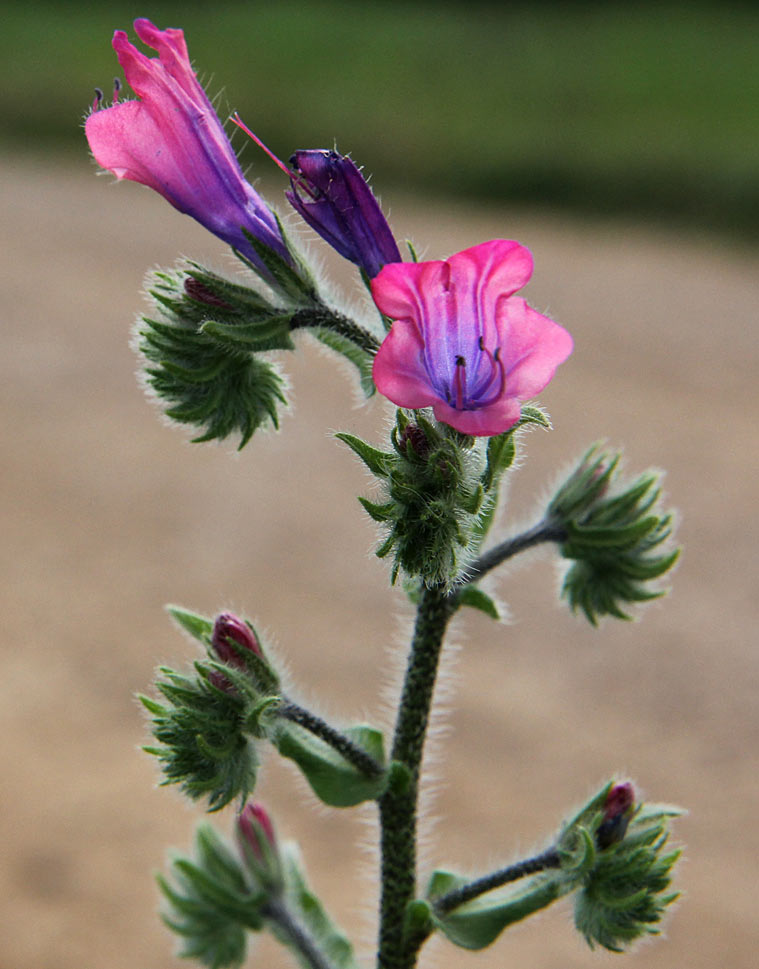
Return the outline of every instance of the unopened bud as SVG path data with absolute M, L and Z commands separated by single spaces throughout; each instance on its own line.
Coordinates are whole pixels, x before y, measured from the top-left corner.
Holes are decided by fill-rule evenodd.
M 430 444 L 422 428 L 415 424 L 409 423 L 404 429 L 400 436 L 400 443 L 403 448 L 409 442 L 414 452 L 420 457 L 425 457 L 429 452 L 430 448 Z
M 222 662 L 242 670 L 246 669 L 245 661 L 232 643 L 261 657 L 263 655 L 254 631 L 249 624 L 234 614 L 225 612 L 216 617 L 211 638 L 211 645 L 216 655 Z
M 596 833 L 596 842 L 601 850 L 605 849 L 623 839 L 632 816 L 635 799 L 635 794 L 633 786 L 630 782 L 615 783 L 608 792 L 604 805 L 602 822 Z
M 227 302 L 215 294 L 206 284 L 192 276 L 188 276 L 184 281 L 184 289 L 186 294 L 192 299 L 196 301 L 210 306 L 214 306 L 226 309 L 234 308 Z
M 282 886 L 282 875 L 277 840 L 273 824 L 267 812 L 260 804 L 248 802 L 238 816 L 236 830 L 238 844 L 247 868 L 255 880 L 271 890 Z

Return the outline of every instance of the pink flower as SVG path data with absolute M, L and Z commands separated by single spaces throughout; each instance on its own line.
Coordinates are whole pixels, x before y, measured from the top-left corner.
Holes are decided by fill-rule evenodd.
M 572 337 L 560 326 L 529 307 L 524 299 L 513 295 L 530 279 L 533 264 L 530 252 L 515 241 L 493 240 L 459 252 L 444 261 L 386 264 L 372 282 L 372 295 L 379 310 L 394 322 L 376 356 L 372 375 L 379 391 L 399 406 L 414 409 L 431 406 L 437 419 L 468 435 L 488 436 L 505 432 L 519 420 L 522 403 L 542 391 L 572 350 Z
M 158 52 L 159 58 L 149 58 L 130 43 L 124 31 L 115 31 L 112 43 L 128 82 L 141 100 L 123 101 L 103 110 L 94 110 L 86 120 L 85 131 L 96 162 L 120 179 L 125 178 L 145 184 L 165 197 L 176 209 L 189 215 L 258 265 L 262 265 L 243 230 L 289 259 L 274 215 L 244 177 L 232 147 L 222 125 L 192 69 L 182 29 L 159 30 L 148 19 L 138 19 L 133 23 L 139 38 Z

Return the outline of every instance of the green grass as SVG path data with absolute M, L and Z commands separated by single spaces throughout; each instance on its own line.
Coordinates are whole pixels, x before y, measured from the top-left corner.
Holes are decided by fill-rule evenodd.
M 45 152 L 85 149 L 79 124 L 96 84 L 107 89 L 118 66 L 110 47 L 111 31 L 143 13 L 160 25 L 184 26 L 193 60 L 212 95 L 223 89 L 219 111 L 239 110 L 247 122 L 281 157 L 300 147 L 336 146 L 363 164 L 384 196 L 393 182 L 426 193 L 441 192 L 660 217 L 759 237 L 759 11 L 751 5 L 611 3 L 418 3 L 281 0 L 277 3 L 146 3 L 119 2 L 100 6 L 34 3 L 12 7 L 0 36 L 0 127 L 6 147 L 19 145 Z M 243 160 L 260 162 L 250 146 Z

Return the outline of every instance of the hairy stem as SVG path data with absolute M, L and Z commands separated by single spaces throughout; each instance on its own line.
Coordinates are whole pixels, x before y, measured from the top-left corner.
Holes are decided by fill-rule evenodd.
M 450 891 L 435 900 L 434 907 L 438 915 L 444 915 L 467 902 L 503 885 L 550 868 L 560 867 L 560 856 L 556 848 L 551 848 L 541 854 L 488 874 Z
M 339 731 L 314 714 L 289 700 L 285 700 L 282 705 L 277 708 L 278 715 L 303 727 L 326 742 L 346 760 L 368 777 L 373 778 L 378 777 L 384 773 L 385 768 L 377 760 Z
M 469 566 L 467 573 L 466 584 L 476 582 L 487 573 L 508 559 L 528 549 L 545 542 L 562 542 L 567 540 L 567 533 L 563 526 L 548 517 L 530 529 L 501 543 L 482 555 Z
M 391 759 L 398 767 L 391 766 L 391 779 L 387 790 L 379 800 L 381 835 L 381 897 L 378 969 L 410 969 L 415 965 L 417 949 L 404 936 L 404 919 L 407 906 L 416 894 L 416 838 L 418 785 L 427 727 L 443 639 L 448 622 L 456 608 L 456 600 L 440 586 L 424 589 L 420 600 L 396 724 Z
M 265 917 L 279 929 L 280 940 L 298 952 L 306 964 L 312 969 L 335 969 L 321 951 L 305 928 L 299 923 L 285 903 L 281 900 L 272 900 L 267 903 L 262 912 Z
M 375 336 L 347 317 L 333 311 L 322 305 L 299 310 L 293 315 L 290 325 L 291 330 L 298 328 L 321 328 L 331 330 L 349 339 L 360 348 L 373 356 L 378 350 L 380 342 Z

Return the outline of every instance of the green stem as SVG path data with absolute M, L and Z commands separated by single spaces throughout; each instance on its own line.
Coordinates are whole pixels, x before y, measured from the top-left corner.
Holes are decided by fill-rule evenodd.
M 298 310 L 293 316 L 290 323 L 290 329 L 305 328 L 321 328 L 330 330 L 350 340 L 357 346 L 372 356 L 377 352 L 380 342 L 375 336 L 347 317 L 337 313 L 320 304 L 315 306 Z
M 550 518 L 546 518 L 533 527 L 524 532 L 505 541 L 482 555 L 468 567 L 464 585 L 477 581 L 490 571 L 508 559 L 526 550 L 548 541 L 557 542 L 563 542 L 567 540 L 567 533 L 564 526 Z
M 418 785 L 424 745 L 441 649 L 447 624 L 456 608 L 456 599 L 441 586 L 424 589 L 419 603 L 415 627 L 397 718 L 391 757 L 391 777 L 387 790 L 379 800 L 381 834 L 381 895 L 378 969 L 412 969 L 416 960 L 416 949 L 404 936 L 404 920 L 407 907 L 416 895 L 416 840 Z
M 469 901 L 498 887 L 550 868 L 558 868 L 560 864 L 560 856 L 557 848 L 550 848 L 541 854 L 498 870 L 459 887 L 435 899 L 434 908 L 438 915 L 445 915 Z
M 262 915 L 279 928 L 280 940 L 290 947 L 298 952 L 303 963 L 311 969 L 334 969 L 332 964 L 321 951 L 311 936 L 295 917 L 284 901 L 271 899 L 262 910 Z
M 339 731 L 314 714 L 289 700 L 285 700 L 282 705 L 276 709 L 279 716 L 303 727 L 326 742 L 346 760 L 368 777 L 373 778 L 381 776 L 384 772 L 384 767 L 372 756 Z

